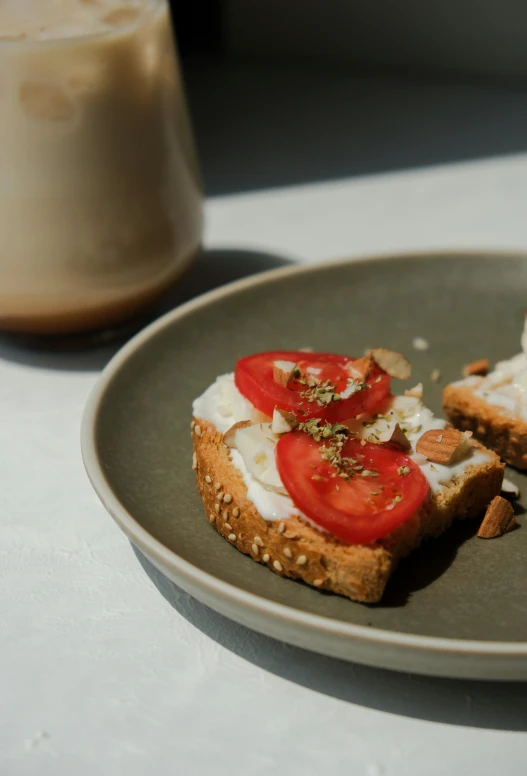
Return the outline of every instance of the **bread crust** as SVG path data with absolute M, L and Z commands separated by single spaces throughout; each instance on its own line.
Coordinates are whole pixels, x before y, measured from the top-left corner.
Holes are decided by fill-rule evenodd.
M 446 416 L 455 427 L 462 430 L 470 430 L 481 443 L 496 453 L 507 463 L 519 469 L 527 470 L 527 423 L 519 418 L 507 414 L 498 407 L 487 403 L 484 399 L 474 395 L 473 387 L 451 384 L 445 387 L 443 394 L 443 407 Z
M 448 528 L 455 518 L 473 517 L 484 511 L 492 498 L 500 492 L 504 467 L 497 456 L 492 453 L 488 463 L 467 468 L 463 476 L 455 479 L 438 494 L 434 494 L 416 514 L 383 539 L 366 545 L 352 545 L 344 543 L 329 533 L 321 531 L 296 515 L 281 521 L 266 521 L 247 497 L 247 490 L 241 474 L 231 461 L 229 450 L 223 442 L 223 436 L 212 424 L 195 417 L 193 421 L 194 463 L 197 485 L 209 522 L 228 541 L 241 551 L 281 576 L 300 579 L 312 586 L 346 596 L 353 600 L 365 603 L 376 603 L 381 599 L 388 580 L 402 558 L 418 546 L 427 536 L 438 536 Z

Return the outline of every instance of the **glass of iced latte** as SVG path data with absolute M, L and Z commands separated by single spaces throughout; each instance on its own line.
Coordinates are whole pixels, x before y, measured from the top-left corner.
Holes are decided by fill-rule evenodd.
M 199 250 L 202 226 L 202 203 L 199 173 L 175 51 L 167 0 L 0 0 L 0 330 L 45 335 L 100 330 L 115 326 L 147 307 L 186 267 Z

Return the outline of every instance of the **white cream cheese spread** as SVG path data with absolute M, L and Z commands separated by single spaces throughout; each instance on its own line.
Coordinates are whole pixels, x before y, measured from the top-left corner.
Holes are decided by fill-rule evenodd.
M 456 386 L 471 388 L 475 396 L 484 400 L 489 404 L 500 408 L 502 412 L 511 416 L 518 417 L 527 422 L 527 318 L 521 338 L 522 352 L 511 358 L 497 363 L 495 369 L 485 377 L 471 376 L 455 383 Z

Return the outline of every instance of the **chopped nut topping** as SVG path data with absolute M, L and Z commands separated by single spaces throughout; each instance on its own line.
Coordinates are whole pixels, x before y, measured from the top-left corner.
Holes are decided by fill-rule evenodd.
M 416 447 L 416 452 L 424 455 L 429 461 L 443 465 L 448 465 L 466 449 L 468 438 L 461 432 L 455 429 L 447 427 L 443 429 L 431 430 L 424 433 L 417 442 Z
M 421 382 L 417 384 L 417 385 L 410 389 L 405 390 L 405 396 L 414 398 L 421 399 L 423 395 L 423 386 Z
M 501 490 L 501 494 L 506 497 L 512 499 L 518 499 L 520 492 L 518 486 L 509 480 L 504 477 L 502 484 Z
M 385 446 L 392 448 L 401 450 L 406 452 L 411 448 L 411 444 L 406 435 L 399 425 L 400 424 L 396 423 L 388 440 L 381 440 L 381 443 Z
M 299 422 L 295 415 L 292 413 L 275 407 L 273 414 L 271 429 L 274 434 L 281 434 L 286 433 L 294 429 L 298 426 Z
M 464 377 L 473 376 L 486 376 L 488 373 L 490 368 L 489 359 L 480 359 L 466 365 L 463 369 L 462 373 Z
M 414 337 L 412 341 L 412 344 L 415 349 L 420 351 L 424 351 L 428 349 L 429 348 L 429 344 L 427 340 L 421 337 Z
M 380 368 L 390 376 L 394 378 L 403 380 L 408 379 L 411 375 L 411 365 L 407 358 L 398 352 L 383 348 L 377 348 L 371 351 L 371 356 Z
M 486 539 L 498 537 L 511 530 L 516 526 L 513 507 L 508 501 L 500 496 L 496 496 L 491 502 L 487 509 L 485 516 L 478 531 L 478 537 Z
M 250 421 L 240 421 L 232 425 L 228 430 L 223 436 L 223 440 L 224 444 L 231 448 L 235 446 L 235 436 L 237 431 L 243 428 L 253 425 Z
M 273 367 L 273 378 L 276 383 L 284 387 L 288 387 L 296 367 L 295 362 L 279 360 L 274 362 Z
M 365 381 L 368 379 L 371 369 L 373 360 L 369 352 L 365 356 L 354 361 L 347 363 L 346 367 L 351 376 L 355 380 Z

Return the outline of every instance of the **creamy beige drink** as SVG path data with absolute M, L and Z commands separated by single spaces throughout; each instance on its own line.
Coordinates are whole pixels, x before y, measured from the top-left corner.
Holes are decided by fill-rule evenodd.
M 143 308 L 181 272 L 199 248 L 202 223 L 200 180 L 174 48 L 168 7 L 164 0 L 0 0 L 0 329 L 49 333 L 90 330 L 113 324 Z

